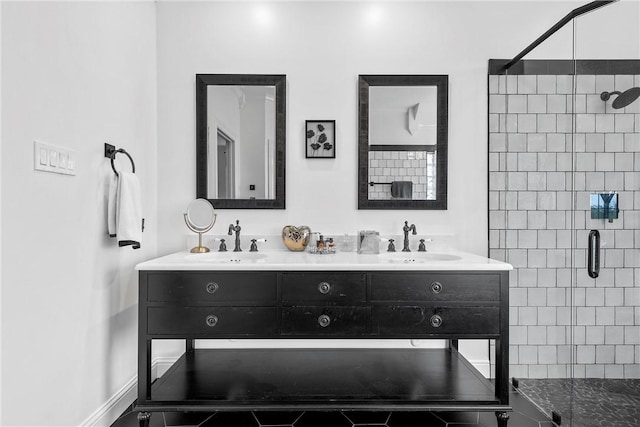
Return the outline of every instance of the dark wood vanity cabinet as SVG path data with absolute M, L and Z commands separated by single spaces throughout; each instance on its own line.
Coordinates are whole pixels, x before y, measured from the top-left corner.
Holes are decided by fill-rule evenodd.
M 365 410 L 496 411 L 498 426 L 506 426 L 510 409 L 508 399 L 508 271 L 139 271 L 139 378 L 137 408 L 141 425 L 147 424 L 151 411 L 282 410 Z M 269 349 L 216 349 L 196 348 L 193 340 L 218 338 L 304 339 L 446 339 L 449 346 L 434 349 L 408 348 L 278 348 L 277 342 Z M 458 351 L 458 339 L 494 339 L 496 343 L 495 384 L 484 378 Z M 177 338 L 186 340 L 186 351 L 162 377 L 151 383 L 152 340 Z

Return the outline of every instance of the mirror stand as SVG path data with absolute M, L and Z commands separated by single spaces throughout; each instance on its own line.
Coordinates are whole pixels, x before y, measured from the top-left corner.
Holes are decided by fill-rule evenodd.
M 205 253 L 210 252 L 209 248 L 202 245 L 202 234 L 211 230 L 216 221 L 217 215 L 213 207 L 207 199 L 196 199 L 190 203 L 184 216 L 185 223 L 190 230 L 198 234 L 198 246 L 191 249 L 190 253 Z
M 185 213 L 184 216 L 185 222 L 188 228 L 192 231 L 198 234 L 198 245 L 190 250 L 191 253 L 205 253 L 210 252 L 209 248 L 202 245 L 202 234 L 203 234 L 211 230 L 211 229 L 215 223 L 217 215 L 214 214 L 212 223 L 208 226 L 204 228 L 198 228 L 188 221 L 188 214 Z

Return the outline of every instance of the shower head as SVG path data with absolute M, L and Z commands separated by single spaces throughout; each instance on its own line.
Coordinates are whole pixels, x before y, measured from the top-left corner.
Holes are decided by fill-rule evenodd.
M 618 91 L 606 92 L 602 92 L 600 96 L 603 101 L 608 101 L 611 95 L 618 95 L 616 99 L 612 103 L 612 107 L 615 109 L 620 109 L 625 107 L 634 102 L 640 95 L 640 87 L 634 87 L 622 92 Z

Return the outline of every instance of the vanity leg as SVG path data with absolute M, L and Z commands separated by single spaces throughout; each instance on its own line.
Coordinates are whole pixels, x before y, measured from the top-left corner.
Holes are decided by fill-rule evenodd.
M 509 418 L 509 413 L 507 412 L 496 412 L 498 427 L 507 427 L 507 425 Z
M 137 419 L 139 423 L 139 427 L 149 427 L 149 423 L 151 415 L 151 413 L 149 412 L 139 412 L 137 416 Z
M 194 349 L 194 343 L 193 339 L 186 339 L 186 352 L 192 352 Z

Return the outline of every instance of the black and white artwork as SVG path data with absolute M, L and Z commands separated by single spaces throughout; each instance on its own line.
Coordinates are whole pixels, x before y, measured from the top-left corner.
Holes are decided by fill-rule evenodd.
M 306 158 L 335 158 L 336 147 L 335 134 L 335 120 L 306 120 L 306 138 L 305 142 L 306 146 L 305 155 Z

